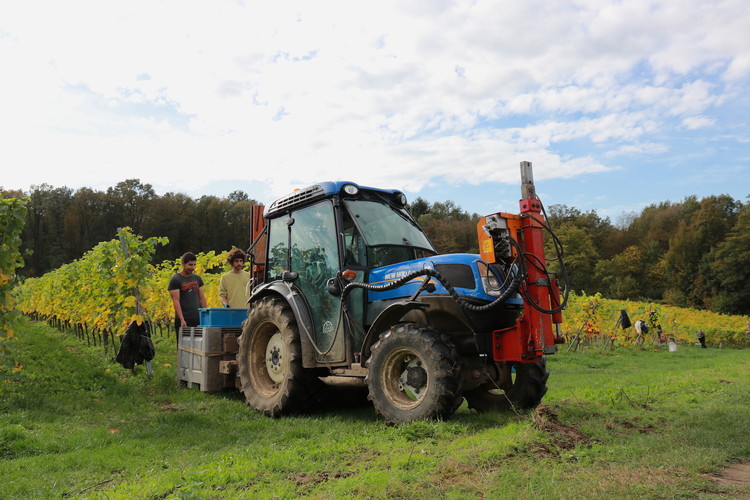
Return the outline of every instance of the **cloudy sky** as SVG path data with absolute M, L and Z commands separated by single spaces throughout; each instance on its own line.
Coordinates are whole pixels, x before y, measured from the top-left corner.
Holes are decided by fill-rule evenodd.
M 351 180 L 364 185 L 398 188 L 431 201 L 453 200 L 469 212 L 517 211 L 520 160 L 533 161 L 538 192 L 545 204 L 562 203 L 613 218 L 661 201 L 679 201 L 689 195 L 728 194 L 744 202 L 750 194 L 750 2 L 746 0 L 611 0 L 339 1 L 269 2 L 235 1 L 84 1 L 0 2 L 0 187 L 27 189 L 33 184 L 104 189 L 130 177 L 152 185 L 160 195 L 170 191 L 225 196 L 238 188 L 265 204 L 293 189 L 324 180 Z

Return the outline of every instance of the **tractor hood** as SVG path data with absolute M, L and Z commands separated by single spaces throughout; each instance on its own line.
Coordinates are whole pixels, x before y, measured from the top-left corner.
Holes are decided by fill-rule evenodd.
M 478 254 L 443 254 L 420 259 L 398 263 L 373 269 L 369 275 L 369 283 L 373 285 L 388 285 L 416 271 L 427 268 L 438 271 L 459 295 L 484 301 L 491 302 L 497 298 L 487 293 L 483 284 L 483 274 L 479 267 L 486 269 L 486 265 Z M 427 278 L 437 287 L 434 292 L 423 291 L 421 295 L 445 295 L 449 294 L 448 290 L 437 280 L 428 276 L 419 276 L 409 282 L 395 289 L 386 291 L 367 291 L 367 297 L 369 302 L 409 297 L 415 293 Z M 523 303 L 520 295 L 515 294 L 505 303 L 519 305 Z M 497 280 L 503 280 L 498 275 Z

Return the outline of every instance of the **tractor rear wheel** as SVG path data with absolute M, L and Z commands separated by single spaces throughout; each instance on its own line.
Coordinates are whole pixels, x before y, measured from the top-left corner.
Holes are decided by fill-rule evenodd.
M 248 404 L 258 411 L 272 417 L 300 411 L 307 407 L 313 393 L 312 389 L 319 380 L 310 372 L 302 367 L 299 331 L 294 315 L 286 301 L 277 297 L 266 297 L 254 304 L 245 323 L 239 345 L 239 352 L 237 358 L 242 390 Z
M 398 424 L 421 419 L 444 419 L 450 417 L 461 403 L 461 375 L 459 357 L 454 347 L 443 336 L 431 329 L 418 327 L 410 322 L 393 326 L 381 334 L 378 341 L 371 347 L 371 354 L 366 363 L 369 372 L 366 379 L 369 390 L 369 397 L 378 413 L 390 424 Z
M 508 410 L 512 408 L 521 409 L 528 409 L 537 407 L 548 390 L 546 384 L 550 372 L 546 370 L 546 361 L 543 357 L 538 363 L 502 362 L 495 363 L 490 369 L 495 369 L 494 380 L 465 393 L 468 406 L 480 412 L 499 411 Z

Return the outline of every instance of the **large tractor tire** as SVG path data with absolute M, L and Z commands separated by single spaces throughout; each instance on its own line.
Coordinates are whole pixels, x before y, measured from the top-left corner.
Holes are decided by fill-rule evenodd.
M 544 358 L 538 363 L 521 363 L 503 362 L 495 363 L 490 369 L 496 370 L 496 381 L 487 383 L 470 391 L 466 391 L 465 396 L 469 407 L 481 412 L 510 410 L 511 408 L 520 409 L 528 409 L 537 407 L 548 390 L 546 384 L 550 372 L 546 370 L 546 362 Z
M 294 316 L 287 302 L 277 297 L 265 297 L 253 306 L 245 323 L 239 345 L 238 366 L 242 389 L 248 405 L 260 412 L 272 417 L 298 412 L 307 408 L 312 400 L 319 381 L 310 370 L 304 369 L 302 365 L 299 330 Z
M 381 334 L 378 341 L 371 347 L 371 354 L 366 363 L 368 374 L 366 380 L 369 390 L 368 396 L 378 414 L 384 418 L 388 424 L 399 424 L 422 419 L 445 419 L 450 417 L 461 404 L 461 375 L 459 357 L 454 347 L 443 336 L 431 329 L 418 327 L 410 322 L 393 326 Z

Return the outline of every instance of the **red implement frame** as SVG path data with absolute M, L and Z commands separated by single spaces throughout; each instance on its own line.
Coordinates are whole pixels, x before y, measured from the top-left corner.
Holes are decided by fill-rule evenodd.
M 264 281 L 265 267 L 265 260 L 267 240 L 266 236 L 263 231 L 267 222 L 263 217 L 264 205 L 252 205 L 251 224 L 252 241 L 251 258 L 252 262 L 251 275 L 255 280 L 255 283 L 260 283 Z
M 562 343 L 562 339 L 559 334 L 559 324 L 563 321 L 561 312 L 550 313 L 539 310 L 551 311 L 560 306 L 560 293 L 557 279 L 551 279 L 546 271 L 542 221 L 542 206 L 535 193 L 530 162 L 521 162 L 522 186 L 522 194 L 523 198 L 520 202 L 520 229 L 510 232 L 510 237 L 514 238 L 522 249 L 526 273 L 526 278 L 519 288 L 524 297 L 523 313 L 517 320 L 514 326 L 492 332 L 492 342 L 493 360 L 501 361 L 538 362 L 543 355 L 556 351 L 555 344 Z M 516 224 L 508 223 L 511 230 Z M 534 307 L 531 302 L 539 308 Z

